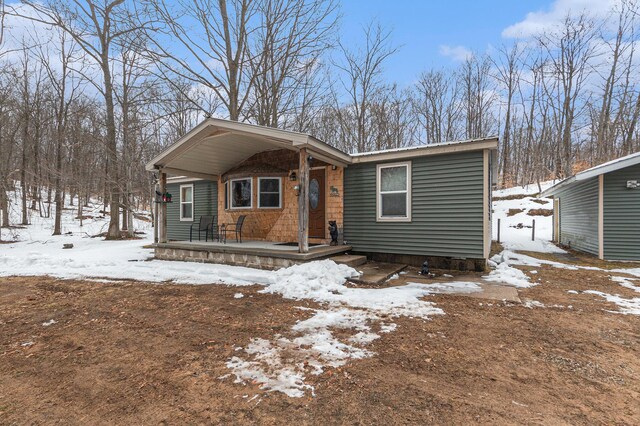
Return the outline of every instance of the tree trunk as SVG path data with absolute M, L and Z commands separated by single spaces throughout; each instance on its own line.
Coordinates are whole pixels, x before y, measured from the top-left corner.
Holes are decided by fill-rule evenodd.
M 117 145 L 116 132 L 116 127 L 114 111 L 113 89 L 109 65 L 108 51 L 105 51 L 102 60 L 102 67 L 104 82 L 104 89 L 106 112 L 106 122 L 107 138 L 106 143 L 108 167 L 107 172 L 108 186 L 110 190 L 110 220 L 107 235 L 107 239 L 116 239 L 120 238 L 119 210 L 120 208 L 119 200 L 120 200 L 118 180 Z

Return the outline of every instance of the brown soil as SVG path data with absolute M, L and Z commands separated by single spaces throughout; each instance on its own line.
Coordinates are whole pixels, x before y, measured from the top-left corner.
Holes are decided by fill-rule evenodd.
M 524 211 L 524 209 L 512 208 L 508 210 L 507 215 L 508 217 L 513 216 L 520 213 Z
M 551 209 L 545 209 L 539 208 L 541 209 L 530 209 L 527 213 L 527 215 L 532 216 L 543 216 L 547 217 L 553 215 L 553 210 Z
M 243 346 L 253 337 L 273 338 L 310 314 L 295 307 L 315 304 L 285 300 L 278 296 L 258 293 L 259 287 L 191 286 L 61 281 L 45 277 L 0 279 L 0 424 L 413 424 L 466 424 L 472 422 L 488 424 L 540 423 L 549 424 L 640 424 L 640 318 L 607 312 L 617 308 L 595 295 L 566 293 L 591 289 L 632 297 L 635 293 L 612 282 L 604 272 L 573 271 L 544 267 L 528 275 L 542 284 L 520 292 L 520 298 L 539 301 L 550 307 L 529 309 L 519 304 L 495 302 L 460 296 L 431 296 L 447 314 L 427 320 L 396 318 L 397 330 L 378 339 L 370 347 L 377 355 L 306 379 L 315 387 L 316 397 L 293 398 L 260 390 L 256 384 L 234 384 L 232 378 L 218 379 L 229 372 L 225 365 L 237 346 Z M 238 290 L 246 295 L 241 300 L 232 297 Z M 47 327 L 41 325 L 52 318 L 57 322 Z
M 542 205 L 549 204 L 550 202 L 550 200 L 548 199 L 532 199 L 531 201 Z
M 499 197 L 492 197 L 493 202 L 494 201 L 511 200 L 513 200 L 522 199 L 535 196 L 537 194 L 514 194 L 512 195 L 505 196 Z

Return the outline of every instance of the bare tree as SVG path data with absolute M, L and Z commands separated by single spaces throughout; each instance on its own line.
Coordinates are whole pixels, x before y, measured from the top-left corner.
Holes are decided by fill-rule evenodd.
M 516 42 L 509 48 L 502 46 L 498 52 L 498 58 L 492 61 L 496 70 L 496 77 L 505 90 L 506 102 L 504 117 L 504 128 L 501 140 L 501 160 L 502 184 L 504 184 L 508 174 L 510 156 L 511 140 L 512 111 L 514 96 L 516 92 L 521 73 L 521 64 L 523 53 L 522 49 Z
M 256 29 L 249 40 L 251 52 L 251 66 L 247 71 L 255 78 L 250 116 L 258 124 L 277 128 L 286 118 L 294 115 L 299 108 L 305 108 L 300 102 L 312 102 L 311 98 L 302 96 L 311 84 L 318 83 L 317 75 L 320 68 L 319 57 L 333 44 L 337 4 L 332 0 L 264 0 L 259 3 L 258 16 L 262 23 Z
M 538 41 L 547 52 L 552 71 L 559 82 L 560 96 L 562 100 L 560 116 L 560 141 L 557 153 L 556 172 L 556 177 L 566 177 L 572 175 L 572 133 L 578 107 L 577 103 L 585 82 L 590 73 L 589 61 L 594 57 L 594 46 L 592 42 L 596 36 L 596 28 L 594 22 L 584 13 L 576 17 L 567 15 L 562 23 L 556 30 L 548 32 L 538 37 Z
M 465 122 L 465 137 L 469 139 L 479 138 L 488 136 L 495 132 L 496 119 L 493 113 L 495 98 L 494 86 L 492 85 L 491 74 L 491 61 L 488 56 L 484 55 L 480 57 L 473 55 L 466 59 L 463 63 L 458 75 L 462 103 L 463 107 Z
M 378 23 L 371 23 L 364 28 L 364 46 L 356 50 L 351 49 L 340 43 L 340 48 L 344 61 L 334 65 L 342 71 L 340 81 L 348 99 L 347 108 L 336 108 L 338 118 L 345 134 L 349 136 L 356 151 L 361 152 L 365 151 L 370 145 L 368 123 L 371 103 L 378 92 L 383 89 L 382 76 L 384 62 L 391 56 L 399 50 L 391 45 L 391 32 L 387 31 Z M 339 97 L 335 95 L 336 104 L 340 103 Z
M 185 80 L 210 90 L 224 106 L 229 119 L 236 121 L 244 118 L 252 89 L 256 77 L 247 71 L 251 62 L 248 37 L 255 29 L 253 19 L 258 10 L 258 2 L 254 0 L 208 0 L 178 1 L 174 6 L 163 0 L 149 0 L 148 3 L 154 11 L 157 23 L 153 30 L 149 29 L 148 36 L 154 52 L 153 56 L 160 66 L 158 72 L 169 84 L 178 76 L 181 81 Z M 192 98 L 192 92 L 189 88 L 183 94 L 199 106 L 201 110 L 210 114 L 215 112 L 216 105 L 204 105 Z M 159 33 L 171 37 L 176 44 L 173 49 L 168 47 L 155 36 Z
M 55 214 L 53 235 L 61 235 L 61 222 L 63 207 L 63 160 L 66 135 L 66 128 L 71 106 L 75 101 L 78 95 L 78 89 L 80 85 L 80 79 L 73 79 L 71 66 L 74 61 L 76 46 L 74 42 L 69 40 L 68 34 L 62 31 L 58 33 L 57 59 L 59 63 L 60 71 L 53 65 L 49 55 L 49 50 L 40 49 L 38 56 L 47 74 L 49 84 L 55 96 L 54 100 L 55 130 L 55 149 L 54 180 Z
M 431 143 L 455 140 L 461 137 L 460 121 L 462 117 L 459 88 L 455 74 L 442 70 L 422 72 L 415 85 L 414 106 L 414 111 L 424 131 L 424 142 Z
M 58 27 L 68 34 L 94 63 L 99 69 L 102 79 L 101 84 L 94 84 L 102 94 L 104 99 L 106 132 L 105 143 L 107 158 L 106 170 L 108 187 L 110 194 L 110 221 L 106 238 L 120 238 L 119 212 L 120 198 L 118 179 L 117 131 L 115 118 L 114 85 L 112 71 L 112 64 L 114 57 L 115 42 L 129 33 L 142 30 L 146 24 L 133 25 L 124 0 L 113 0 L 105 2 L 98 2 L 94 0 L 73 0 L 69 3 L 56 0 L 50 0 L 44 4 L 28 0 L 21 1 L 36 11 L 36 17 L 28 16 L 27 18 L 49 25 Z

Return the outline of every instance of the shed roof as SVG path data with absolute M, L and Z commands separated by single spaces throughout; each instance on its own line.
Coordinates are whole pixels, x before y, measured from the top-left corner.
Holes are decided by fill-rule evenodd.
M 606 162 L 580 172 L 548 188 L 540 194 L 543 196 L 550 196 L 556 194 L 559 190 L 568 186 L 575 182 L 582 181 L 631 166 L 640 164 L 640 152 L 638 152 Z

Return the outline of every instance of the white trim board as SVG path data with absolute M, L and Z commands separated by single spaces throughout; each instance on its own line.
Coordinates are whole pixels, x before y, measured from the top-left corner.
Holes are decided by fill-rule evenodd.
M 411 222 L 412 218 L 412 166 L 411 161 L 405 161 L 403 162 L 378 164 L 376 168 L 376 222 Z M 406 191 L 388 191 L 384 193 L 406 193 L 406 216 L 400 216 L 394 217 L 382 215 L 382 196 L 383 194 L 381 190 L 381 170 L 387 168 L 392 168 L 396 167 L 406 167 Z

